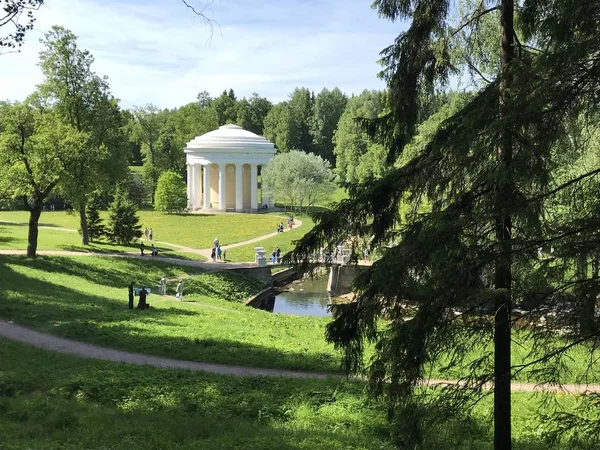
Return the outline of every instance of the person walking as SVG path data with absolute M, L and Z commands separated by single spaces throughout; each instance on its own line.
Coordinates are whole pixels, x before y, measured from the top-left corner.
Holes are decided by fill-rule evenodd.
M 134 301 L 134 283 L 136 282 L 131 282 L 129 286 L 128 287 L 128 293 L 129 301 L 128 303 L 129 309 L 133 309 Z
M 222 250 L 220 245 L 218 246 L 217 247 L 216 251 L 217 259 L 220 260 L 221 260 Z
M 153 239 L 153 230 L 154 229 L 150 228 L 149 233 L 149 238 L 151 242 Z
M 280 263 L 281 261 L 281 251 L 279 247 L 277 247 L 276 250 L 276 259 L 277 263 Z
M 272 263 L 275 264 L 277 259 L 277 255 L 276 250 L 274 247 L 272 254 Z
M 176 288 L 176 298 L 180 300 L 181 301 L 183 301 L 183 284 L 182 280 L 179 280 L 179 282 Z
M 214 246 L 211 251 L 211 258 L 213 261 L 214 263 L 216 260 L 216 249 Z
M 142 240 L 140 243 L 140 256 L 144 256 L 144 247 L 145 249 L 144 243 Z
M 144 231 L 145 239 L 147 242 L 149 235 L 149 231 L 147 227 L 146 227 Z
M 219 246 L 219 239 L 216 237 L 213 242 L 213 244 L 215 248 Z

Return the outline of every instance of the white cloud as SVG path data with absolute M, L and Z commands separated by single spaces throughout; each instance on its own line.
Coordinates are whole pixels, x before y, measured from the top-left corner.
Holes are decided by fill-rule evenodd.
M 209 41 L 210 31 L 178 0 L 163 0 L 141 3 L 130 3 L 96 0 L 49 0 L 39 13 L 35 29 L 28 36 L 21 53 L 0 55 L 0 99 L 20 100 L 27 96 L 42 79 L 37 62 L 41 45 L 36 41 L 55 23 L 75 32 L 80 47 L 88 49 L 95 57 L 94 70 L 101 75 L 108 75 L 112 90 L 125 107 L 153 103 L 161 107 L 174 107 L 193 101 L 199 91 L 206 90 L 216 96 L 226 89 L 233 88 L 238 96 L 247 96 L 255 91 L 275 102 L 285 99 L 296 86 L 305 86 L 317 91 L 324 87 L 339 87 L 348 93 L 359 92 L 366 88 L 381 88 L 384 84 L 375 77 L 380 68 L 376 63 L 380 50 L 391 43 L 402 28 L 377 18 L 376 13 L 369 8 L 369 0 L 289 1 L 221 0 L 211 6 L 207 14 L 219 23 Z

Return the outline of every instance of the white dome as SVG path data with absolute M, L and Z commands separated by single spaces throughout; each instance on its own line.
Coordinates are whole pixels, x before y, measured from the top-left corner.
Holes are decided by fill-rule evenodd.
M 274 144 L 263 137 L 244 129 L 239 126 L 231 124 L 221 126 L 217 129 L 195 138 L 187 144 L 186 149 L 193 152 L 197 149 L 225 150 L 228 149 L 253 149 L 257 151 L 266 151 L 270 153 L 274 153 Z

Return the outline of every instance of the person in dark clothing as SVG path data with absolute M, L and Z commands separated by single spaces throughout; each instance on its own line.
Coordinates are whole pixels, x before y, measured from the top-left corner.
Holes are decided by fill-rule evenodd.
M 277 247 L 276 250 L 276 257 L 277 263 L 280 263 L 281 261 L 281 251 L 279 247 Z
M 138 301 L 137 309 L 141 309 L 143 310 L 148 309 L 150 305 L 146 302 L 147 297 L 147 293 L 145 289 L 145 287 L 142 287 L 139 292 L 139 303 Z
M 140 244 L 140 256 L 144 256 L 144 246 L 145 248 L 143 241 Z
M 128 288 L 129 302 L 128 304 L 129 308 L 129 309 L 133 309 L 134 301 L 134 282 L 131 282 Z

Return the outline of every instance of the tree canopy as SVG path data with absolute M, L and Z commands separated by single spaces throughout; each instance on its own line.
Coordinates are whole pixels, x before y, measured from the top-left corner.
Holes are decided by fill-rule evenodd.
M 600 36 L 597 32 L 600 6 L 596 1 L 559 0 L 550 2 L 502 0 L 499 4 L 464 1 L 466 14 L 456 23 L 452 23 L 447 0 L 392 1 L 378 0 L 374 4 L 383 18 L 410 20 L 410 26 L 383 53 L 383 77 L 388 85 L 389 111 L 379 117 L 360 121 L 369 136 L 385 148 L 388 167 L 382 176 L 349 186 L 350 198 L 317 217 L 317 226 L 302 239 L 290 259 L 305 264 L 316 250 L 344 237 L 363 237 L 382 250 L 381 258 L 356 280 L 357 301 L 336 308 L 335 320 L 327 327 L 328 339 L 344 351 L 346 368 L 352 372 L 367 370 L 372 395 L 385 397 L 395 420 L 397 445 L 417 449 L 427 434 L 423 431 L 437 422 L 466 419 L 491 382 L 494 396 L 494 445 L 496 449 L 511 449 L 511 381 L 516 374 L 526 372 L 544 382 L 559 383 L 566 353 L 576 345 L 593 356 L 599 338 L 596 318 L 584 325 L 581 319 L 589 316 L 589 300 L 598 296 L 598 263 L 596 255 L 600 217 L 596 197 L 576 204 L 572 198 L 580 192 L 598 192 L 600 167 L 592 163 L 589 169 L 556 171 L 564 162 L 564 144 L 573 138 L 567 125 L 583 116 L 582 130 L 598 127 L 597 97 L 600 87 Z M 426 103 L 440 86 L 447 86 L 451 75 L 461 76 L 468 67 L 488 78 L 472 94 L 420 127 Z M 442 354 L 448 359 L 444 369 L 463 374 L 462 383 L 423 391 L 416 388 Z M 492 31 L 498 52 L 468 53 L 472 59 L 457 67 L 453 45 L 460 39 L 485 48 Z M 583 433 L 596 433 L 600 424 L 569 415 L 568 424 Z M 521 365 L 511 366 L 511 346 L 527 342 L 531 350 Z M 575 214 L 547 214 L 551 202 L 579 206 Z M 548 430 L 567 431 L 553 416 L 548 419 Z M 408 201 L 414 212 L 403 217 L 400 204 Z M 365 346 L 374 345 L 373 358 L 364 362 Z M 512 331 L 517 319 L 527 323 L 526 331 Z M 492 20 L 492 26 L 480 28 L 481 20 Z M 426 212 L 418 209 L 425 200 L 431 205 Z M 525 314 L 514 306 L 529 303 Z

